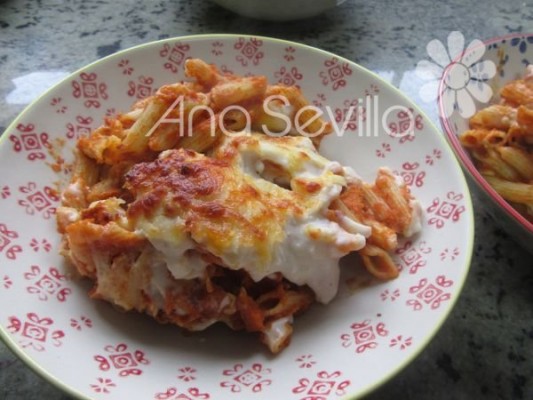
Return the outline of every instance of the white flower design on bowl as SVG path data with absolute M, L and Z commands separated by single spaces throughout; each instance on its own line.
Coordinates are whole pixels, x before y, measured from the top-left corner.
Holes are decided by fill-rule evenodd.
M 475 39 L 465 48 L 465 40 L 463 34 L 457 31 L 453 31 L 447 37 L 447 50 L 443 43 L 437 39 L 430 41 L 427 46 L 427 52 L 432 61 L 424 60 L 418 62 L 415 72 L 422 79 L 427 81 L 420 89 L 419 94 L 423 101 L 432 102 L 440 97 L 447 105 L 446 109 L 450 113 L 457 111 L 462 117 L 467 118 L 473 115 L 477 109 L 474 100 L 480 103 L 487 103 L 493 95 L 492 88 L 485 82 L 496 74 L 496 66 L 491 60 L 480 61 L 485 52 L 485 44 L 479 40 Z M 443 76 L 445 77 L 440 91 L 439 83 Z

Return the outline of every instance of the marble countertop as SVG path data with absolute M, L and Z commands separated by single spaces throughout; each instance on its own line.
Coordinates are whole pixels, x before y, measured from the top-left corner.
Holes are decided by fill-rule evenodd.
M 242 18 L 205 0 L 146 1 L 120 0 L 0 0 L 0 134 L 28 103 L 54 82 L 71 72 L 99 58 L 128 47 L 163 38 L 197 33 L 242 33 L 263 35 L 298 41 L 337 53 L 378 73 L 398 87 L 422 107 L 433 120 L 437 121 L 436 104 L 423 102 L 418 93 L 421 83 L 414 73 L 415 63 L 427 57 L 426 44 L 434 38 L 444 42 L 451 31 L 461 31 L 467 41 L 515 32 L 533 31 L 533 6 L 532 2 L 486 0 L 481 9 L 478 1 L 385 0 L 374 2 L 351 0 L 314 20 L 285 23 L 269 23 Z M 418 358 L 393 379 L 370 395 L 368 399 L 533 399 L 533 258 L 511 240 L 488 215 L 481 200 L 475 199 L 476 236 L 473 262 L 464 290 L 452 313 L 438 334 Z M 38 399 L 57 400 L 70 398 L 37 376 L 0 343 L 0 399 Z

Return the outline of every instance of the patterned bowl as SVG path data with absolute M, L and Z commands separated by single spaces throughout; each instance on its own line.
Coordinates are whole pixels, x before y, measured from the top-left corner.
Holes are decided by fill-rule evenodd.
M 78 399 L 288 399 L 353 399 L 372 390 L 406 366 L 424 348 L 442 324 L 459 295 L 468 271 L 473 245 L 473 215 L 469 191 L 460 167 L 441 134 L 413 103 L 374 74 L 339 56 L 299 44 L 267 38 L 226 35 L 210 35 L 175 38 L 139 46 L 110 56 L 77 71 L 33 102 L 7 129 L 0 143 L 0 165 L 5 172 L 0 178 L 0 300 L 0 335 L 10 348 L 36 372 Z M 224 70 L 242 74 L 265 74 L 271 82 L 299 85 L 311 102 L 325 111 L 339 131 L 323 140 L 321 150 L 326 156 L 356 169 L 365 180 L 373 180 L 379 166 L 388 166 L 409 184 L 425 210 L 422 233 L 401 243 L 394 257 L 401 277 L 386 283 L 357 285 L 352 273 L 358 270 L 357 259 L 344 258 L 340 294 L 328 306 L 315 306 L 296 320 L 292 344 L 278 356 L 272 356 L 250 336 L 218 326 L 187 336 L 174 326 L 163 326 L 136 313 L 120 313 L 106 303 L 90 300 L 87 295 L 90 284 L 71 279 L 58 252 L 59 238 L 53 217 L 59 200 L 55 187 L 66 179 L 66 173 L 49 167 L 59 155 L 69 162 L 75 140 L 99 125 L 105 116 L 126 109 L 136 100 L 150 95 L 158 86 L 184 78 L 183 63 L 189 57 L 200 57 Z
M 444 68 L 439 90 L 439 109 L 441 122 L 453 149 L 474 187 L 496 221 L 519 243 L 533 254 L 533 225 L 494 190 L 478 171 L 466 149 L 462 147 L 457 135 L 468 129 L 470 117 L 489 104 L 499 100 L 499 91 L 508 81 L 523 77 L 527 65 L 533 62 L 533 34 L 513 34 L 484 41 L 474 41 L 450 64 Z

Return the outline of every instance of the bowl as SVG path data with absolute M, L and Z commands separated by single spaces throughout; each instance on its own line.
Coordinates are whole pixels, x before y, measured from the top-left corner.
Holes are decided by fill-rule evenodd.
M 316 16 L 344 2 L 346 0 L 273 0 L 269 1 L 253 0 L 212 0 L 217 4 L 240 15 L 251 18 L 272 21 L 288 21 L 308 18 Z
M 469 46 L 456 60 L 445 68 L 441 79 L 438 98 L 440 119 L 448 140 L 453 150 L 463 166 L 469 180 L 489 212 L 503 229 L 529 252 L 533 253 L 533 224 L 529 221 L 513 207 L 489 184 L 476 167 L 471 156 L 458 139 L 458 135 L 469 129 L 469 120 L 479 110 L 499 101 L 499 91 L 507 82 L 523 77 L 528 64 L 533 62 L 533 34 L 520 33 L 495 38 Z
M 7 128 L 0 141 L 0 166 L 6 172 L 0 178 L 0 305 L 0 336 L 13 351 L 36 372 L 77 399 L 282 399 L 353 399 L 366 394 L 399 372 L 421 352 L 444 322 L 458 298 L 467 275 L 473 248 L 473 214 L 469 190 L 458 162 L 436 127 L 409 99 L 373 73 L 340 56 L 294 42 L 242 35 L 202 35 L 167 39 L 121 51 L 78 70 L 37 99 Z M 69 177 L 64 163 L 72 160 L 75 140 L 100 125 L 104 117 L 129 109 L 133 102 L 152 94 L 157 87 L 183 79 L 184 61 L 193 56 L 217 65 L 221 70 L 241 74 L 264 74 L 271 82 L 298 85 L 313 105 L 322 109 L 338 129 L 322 141 L 321 152 L 327 157 L 354 168 L 365 181 L 373 180 L 379 167 L 387 166 L 408 184 L 424 210 L 421 234 L 401 242 L 393 257 L 400 272 L 398 279 L 374 284 L 360 279 L 358 261 L 350 256 L 342 260 L 343 267 L 339 295 L 327 306 L 316 305 L 296 319 L 292 342 L 282 353 L 273 356 L 253 337 L 218 326 L 191 335 L 135 313 L 121 313 L 108 304 L 88 299 L 89 283 L 72 277 L 59 252 L 60 239 L 54 218 L 59 199 L 57 190 Z

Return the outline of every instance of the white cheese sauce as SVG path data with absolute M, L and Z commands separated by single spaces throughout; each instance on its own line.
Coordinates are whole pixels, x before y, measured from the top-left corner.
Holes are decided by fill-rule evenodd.
M 196 246 L 195 243 L 185 231 L 185 225 L 183 220 L 179 218 L 171 219 L 162 215 L 158 215 L 151 220 L 141 219 L 137 222 L 137 231 L 145 236 L 150 242 L 161 254 L 167 268 L 175 279 L 192 279 L 201 277 L 207 264 L 195 250 Z
M 232 269 L 245 269 L 254 280 L 258 281 L 275 273 L 280 273 L 288 280 L 298 285 L 308 285 L 314 292 L 318 302 L 327 303 L 333 299 L 338 290 L 340 270 L 339 259 L 348 253 L 363 248 L 371 232 L 371 227 L 355 221 L 346 216 L 341 216 L 338 223 L 326 217 L 326 212 L 348 181 L 360 181 L 359 177 L 352 169 L 328 160 L 316 153 L 310 140 L 303 137 L 291 137 L 289 142 L 278 142 L 271 138 L 259 140 L 252 135 L 248 140 L 239 142 L 238 153 L 231 162 L 259 191 L 282 191 L 289 198 L 293 195 L 290 189 L 283 189 L 261 175 L 264 171 L 264 161 L 275 163 L 290 175 L 291 182 L 319 183 L 317 192 L 307 194 L 301 206 L 304 211 L 300 216 L 288 209 L 280 229 L 283 235 L 275 237 L 267 236 L 268 258 L 253 246 L 244 246 L 236 240 L 219 254 L 206 243 L 202 243 L 203 247 L 222 259 L 225 266 Z M 142 219 L 137 221 L 136 229 L 146 237 L 160 254 L 168 270 L 175 279 L 192 279 L 201 277 L 207 264 L 194 249 L 198 245 L 185 230 L 185 222 L 178 218 L 171 219 L 159 214 L 150 220 Z M 420 230 L 422 210 L 419 203 L 413 199 L 410 204 L 413 211 L 411 223 L 404 233 L 407 237 Z M 226 138 L 221 147 L 233 145 L 234 138 Z M 163 277 L 159 274 L 158 281 Z
M 298 285 L 307 285 L 314 291 L 318 302 L 326 303 L 330 301 L 337 293 L 340 273 L 338 260 L 348 252 L 363 248 L 372 228 L 355 222 L 342 226 L 326 217 L 325 213 L 333 200 L 337 199 L 346 181 L 343 175 L 345 170 L 340 164 L 328 160 L 316 153 L 310 139 L 302 137 L 293 137 L 289 146 L 272 140 L 252 140 L 248 146 L 244 143 L 240 145 L 237 159 L 240 169 L 254 178 L 261 178 L 259 165 L 268 160 L 280 166 L 295 180 L 320 183 L 320 190 L 316 193 L 310 194 L 302 216 L 292 215 L 288 211 L 283 229 L 286 237 L 272 243 L 270 249 L 271 255 L 266 263 L 255 251 L 245 251 L 237 246 L 220 255 L 225 264 L 232 268 L 244 267 L 256 282 L 275 272 L 281 272 L 286 279 Z M 264 190 L 268 190 L 268 183 L 263 182 L 257 186 Z M 346 170 L 352 179 L 357 179 L 353 170 Z

